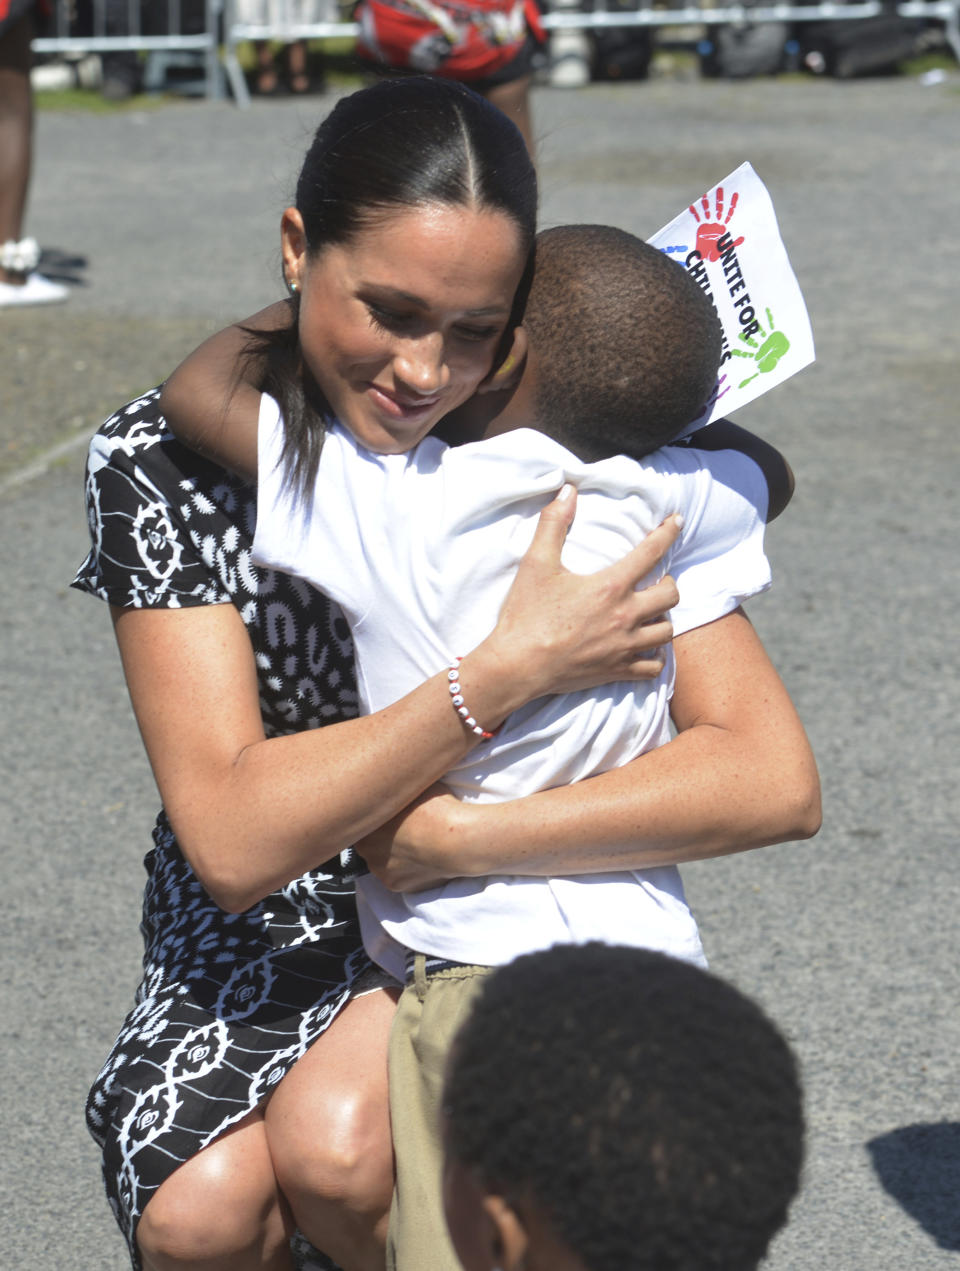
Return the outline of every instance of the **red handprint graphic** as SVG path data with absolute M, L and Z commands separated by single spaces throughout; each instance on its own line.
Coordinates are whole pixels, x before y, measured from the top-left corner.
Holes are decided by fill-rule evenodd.
M 703 219 L 694 204 L 689 209 L 698 223 L 696 248 L 704 261 L 715 262 L 721 259 L 721 253 L 718 248 L 719 241 L 727 232 L 727 227 L 735 211 L 739 195 L 734 191 L 724 218 L 724 194 L 723 187 L 716 187 L 714 219 L 710 221 L 710 208 L 708 195 L 704 195 L 700 202 L 703 213 Z M 745 240 L 741 237 L 726 246 L 736 248 Z

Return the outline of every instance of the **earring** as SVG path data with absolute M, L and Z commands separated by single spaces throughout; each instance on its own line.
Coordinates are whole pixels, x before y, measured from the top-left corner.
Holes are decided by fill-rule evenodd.
M 516 365 L 516 359 L 511 351 L 502 364 L 493 375 L 494 380 L 503 378 L 510 374 L 514 369 Z M 499 1271 L 499 1268 L 494 1268 L 494 1271 Z
M 287 287 L 290 294 L 293 295 L 297 294 L 298 290 L 298 285 L 296 281 L 291 280 L 287 280 Z

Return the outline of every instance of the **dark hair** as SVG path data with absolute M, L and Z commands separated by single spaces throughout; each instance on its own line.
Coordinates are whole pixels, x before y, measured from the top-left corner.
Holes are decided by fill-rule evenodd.
M 536 175 L 521 133 L 502 112 L 462 84 L 420 76 L 382 81 L 342 98 L 320 125 L 305 158 L 297 183 L 295 205 L 303 218 L 309 252 L 349 241 L 392 209 L 409 209 L 431 204 L 474 207 L 504 212 L 519 228 L 523 248 L 530 254 L 536 230 L 537 198 Z M 301 367 L 297 329 L 298 301 L 293 299 L 291 327 L 268 337 L 254 339 L 250 355 L 266 355 L 267 369 L 261 386 L 279 400 L 285 425 L 284 462 L 303 489 L 315 474 L 328 409 L 318 388 Z M 521 320 L 515 306 L 511 327 Z
M 519 959 L 491 975 L 453 1046 L 445 1091 L 447 1150 L 489 1187 L 519 1207 L 533 1204 L 558 1237 L 593 1271 L 746 1271 L 756 1267 L 785 1218 L 799 1182 L 803 1151 L 802 1099 L 796 1064 L 789 1046 L 759 1007 L 727 983 L 687 963 L 645 950 L 592 944 L 558 947 Z
M 597 225 L 571 225 L 540 232 L 536 242 L 536 267 L 523 319 L 536 357 L 536 425 L 586 461 L 623 453 L 637 458 L 676 438 L 700 411 L 716 382 L 722 348 L 721 325 L 711 302 L 685 270 L 657 249 L 621 229 Z

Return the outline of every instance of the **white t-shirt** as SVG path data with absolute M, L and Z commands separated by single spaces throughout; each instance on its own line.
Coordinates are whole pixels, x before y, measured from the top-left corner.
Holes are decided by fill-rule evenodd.
M 666 447 L 639 463 L 621 456 L 588 465 L 547 436 L 527 428 L 454 449 L 431 437 L 406 454 L 382 457 L 366 450 L 338 425 L 327 434 L 311 499 L 303 500 L 285 483 L 280 458 L 283 435 L 277 404 L 264 395 L 260 412 L 258 509 L 254 561 L 306 578 L 341 605 L 354 638 L 361 709 L 366 714 L 390 704 L 476 646 L 491 631 L 542 509 L 566 480 L 578 486 L 577 513 L 563 550 L 563 565 L 575 572 L 590 573 L 618 560 L 674 510 L 684 513 L 684 530 L 654 577 L 672 573 L 681 599 L 671 615 L 676 635 L 720 617 L 770 585 L 770 572 L 762 544 L 768 489 L 757 465 L 738 453 Z M 404 948 L 471 964 L 498 965 L 552 944 L 597 940 L 653 948 L 703 964 L 698 929 L 685 901 L 678 870 L 672 867 L 560 878 L 506 876 L 452 880 L 440 887 L 407 895 L 389 891 L 370 875 L 358 883 L 358 905 L 367 950 L 386 969 L 401 977 Z M 444 778 L 458 798 L 497 802 L 568 783 L 622 764 L 667 740 L 674 667 L 671 650 L 658 679 L 542 698 L 511 714 L 494 739 L 476 748 Z

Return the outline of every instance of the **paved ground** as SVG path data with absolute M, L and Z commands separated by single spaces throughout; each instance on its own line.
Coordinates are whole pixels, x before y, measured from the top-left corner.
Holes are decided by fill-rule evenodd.
M 778 586 L 752 612 L 808 723 L 825 781 L 825 826 L 818 840 L 691 868 L 687 876 L 715 969 L 757 994 L 794 1040 L 805 1067 L 810 1129 L 806 1187 L 769 1262 L 772 1271 L 946 1271 L 960 1253 L 960 997 L 957 712 L 958 363 L 956 308 L 960 94 L 957 76 L 935 88 L 914 81 L 705 83 L 672 81 L 536 95 L 546 222 L 605 219 L 650 234 L 703 189 L 749 158 L 770 188 L 814 320 L 819 363 L 741 417 L 788 451 L 800 483 L 794 505 L 769 536 Z M 275 228 L 309 129 L 326 102 L 258 104 L 249 112 L 195 103 L 104 116 L 41 114 L 30 228 L 76 287 L 67 307 L 0 316 L 0 525 L 4 554 L 0 831 L 3 840 L 2 957 L 4 1162 L 0 1180 L 0 1265 L 33 1270 L 121 1271 L 126 1259 L 99 1191 L 96 1156 L 81 1125 L 82 1096 L 111 1040 L 138 975 L 137 895 L 156 795 L 128 711 L 104 609 L 66 588 L 84 547 L 80 449 L 69 440 L 89 432 L 102 412 L 158 379 L 205 331 L 276 296 Z M 61 458 L 26 481 L 30 461 L 66 440 Z

